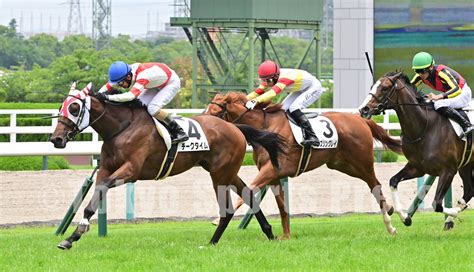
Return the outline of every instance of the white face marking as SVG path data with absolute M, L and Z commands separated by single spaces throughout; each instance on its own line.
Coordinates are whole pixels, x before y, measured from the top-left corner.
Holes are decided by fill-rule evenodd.
M 362 103 L 359 108 L 359 110 L 366 106 L 367 104 L 376 92 L 381 83 L 379 79 L 372 87 L 370 91 L 370 94 L 366 97 Z

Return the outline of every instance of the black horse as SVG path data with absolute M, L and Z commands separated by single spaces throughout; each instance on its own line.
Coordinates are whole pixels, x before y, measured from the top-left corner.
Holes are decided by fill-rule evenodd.
M 447 118 L 434 111 L 433 103 L 425 100 L 424 93 L 417 90 L 416 86 L 412 85 L 406 75 L 401 72 L 390 72 L 379 79 L 372 87 L 368 97 L 360 108 L 360 114 L 366 118 L 379 114 L 386 109 L 394 109 L 398 116 L 402 132 L 402 142 L 403 152 L 408 160 L 404 168 L 391 178 L 390 182 L 395 210 L 400 216 L 405 225 L 411 225 L 411 219 L 409 215 L 402 211 L 397 191 L 397 186 L 400 181 L 422 176 L 426 174 L 433 176 L 439 176 L 438 183 L 433 205 L 434 211 L 445 213 L 448 217 L 445 223 L 445 230 L 453 227 L 453 218 L 457 216 L 460 211 L 464 210 L 474 194 L 472 150 L 466 149 L 467 143 L 458 136 Z M 457 207 L 453 208 L 442 207 L 442 201 L 450 186 L 454 177 L 458 171 L 463 181 L 464 189 L 463 197 L 458 201 Z

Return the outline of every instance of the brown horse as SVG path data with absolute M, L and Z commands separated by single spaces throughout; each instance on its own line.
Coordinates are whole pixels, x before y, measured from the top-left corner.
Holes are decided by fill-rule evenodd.
M 159 134 L 151 117 L 141 104 L 133 107 L 133 103 L 116 105 L 101 102 L 90 93 L 91 83 L 81 91 L 76 90 L 73 83 L 68 97 L 64 102 L 59 115 L 59 122 L 50 140 L 56 148 L 64 148 L 67 142 L 72 139 L 86 127 L 90 126 L 97 131 L 104 141 L 101 151 L 101 160 L 94 193 L 84 212 L 83 218 L 71 236 L 57 246 L 63 249 L 68 249 L 72 247 L 73 242 L 79 240 L 83 233 L 89 230 L 89 220 L 97 210 L 99 202 L 106 194 L 109 189 L 130 181 L 155 179 L 167 151 L 164 140 Z M 269 239 L 274 239 L 271 227 L 253 197 L 253 193 L 237 175 L 243 160 L 246 150 L 246 138 L 255 148 L 263 146 L 268 152 L 278 168 L 277 158 L 283 142 L 277 134 L 255 129 L 249 126 L 235 126 L 215 117 L 202 115 L 191 117 L 201 125 L 208 142 L 210 150 L 194 152 L 178 152 L 170 173 L 171 176 L 181 173 L 196 165 L 200 165 L 210 173 L 219 206 L 221 219 L 210 243 L 216 244 L 226 228 L 234 213 L 230 203 L 230 189 L 234 190 L 238 195 L 243 196 L 247 203 L 254 206 L 255 214 L 263 231 Z
M 360 112 L 363 117 L 369 118 L 373 115 L 379 114 L 386 109 L 394 109 L 397 114 L 403 134 L 402 140 L 404 153 L 407 158 L 408 162 L 403 169 L 390 179 L 390 185 L 394 201 L 395 211 L 399 214 L 402 221 L 407 225 L 411 225 L 411 218 L 406 212 L 402 211 L 397 191 L 398 183 L 403 180 L 410 179 L 428 174 L 432 176 L 440 176 L 433 204 L 434 211 L 445 213 L 448 217 L 444 227 L 449 230 L 453 225 L 452 220 L 458 213 L 466 208 L 467 204 L 474 195 L 473 172 L 474 163 L 471 152 L 465 153 L 466 143 L 459 138 L 453 129 L 448 119 L 434 111 L 432 103 L 425 101 L 423 92 L 418 92 L 416 87 L 411 84 L 407 76 L 401 72 L 390 72 L 383 76 L 373 85 L 369 95 L 360 108 Z M 451 184 L 454 177 L 458 171 L 463 181 L 464 193 L 462 198 L 458 202 L 458 206 L 454 208 L 446 208 L 442 206 L 442 201 Z
M 306 172 L 326 164 L 328 168 L 337 170 L 354 177 L 360 178 L 366 182 L 380 207 L 387 231 L 391 234 L 395 234 L 396 230 L 391 224 L 390 216 L 394 209 L 386 202 L 382 193 L 381 186 L 374 173 L 373 138 L 377 139 L 390 149 L 397 152 L 401 152 L 401 145 L 399 141 L 390 137 L 384 129 L 371 120 L 366 120 L 355 114 L 332 112 L 328 112 L 323 115 L 330 119 L 334 124 L 339 135 L 339 141 L 337 147 L 333 149 L 312 149 L 309 163 Z M 286 157 L 279 157 L 279 169 L 274 168 L 269 161 L 267 153 L 259 149 L 254 150 L 254 159 L 260 172 L 250 186 L 252 188 L 261 188 L 270 183 L 280 191 L 275 196 L 282 220 L 284 238 L 289 239 L 290 235 L 288 220 L 288 212 L 285 208 L 284 195 L 278 180 L 282 178 L 296 175 L 302 149 L 296 142 L 292 133 L 286 113 L 281 109 L 281 105 L 260 104 L 253 110 L 247 110 L 244 105 L 247 101 L 246 95 L 242 93 L 231 92 L 225 95 L 221 94 L 216 95 L 206 110 L 207 114 L 218 116 L 228 121 L 251 125 L 256 128 L 278 133 L 288 142 Z M 242 205 L 241 199 L 236 208 Z

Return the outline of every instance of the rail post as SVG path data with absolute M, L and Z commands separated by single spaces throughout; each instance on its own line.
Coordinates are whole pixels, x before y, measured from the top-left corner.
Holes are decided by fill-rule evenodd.
M 97 166 L 93 171 L 91 175 L 92 176 L 87 177 L 69 208 L 59 225 L 56 231 L 56 235 L 63 235 L 67 230 L 78 210 L 93 183 L 93 178 L 99 166 Z

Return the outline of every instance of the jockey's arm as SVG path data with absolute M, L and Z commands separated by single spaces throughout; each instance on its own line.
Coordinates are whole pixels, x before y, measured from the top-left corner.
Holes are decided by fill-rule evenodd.
M 416 86 L 417 88 L 422 82 L 422 81 L 421 77 L 417 74 L 415 74 L 415 75 L 410 82 L 412 84 Z
M 457 96 L 461 94 L 461 89 L 458 84 L 457 82 L 452 75 L 448 72 L 440 71 L 439 74 L 440 78 L 449 85 L 450 89 L 444 93 L 443 94 L 443 98 L 452 98 Z
M 257 102 L 266 102 L 270 101 L 280 93 L 281 93 L 283 89 L 294 82 L 294 81 L 289 80 L 284 78 L 280 78 L 276 84 L 268 91 L 266 92 L 262 95 L 257 98 L 256 97 Z
M 110 101 L 121 102 L 127 102 L 136 99 L 141 93 L 145 89 L 146 83 L 147 85 L 149 81 L 145 79 L 138 79 L 128 92 L 123 93 L 121 94 L 109 95 L 108 98 Z
M 252 100 L 261 95 L 265 93 L 265 89 L 267 89 L 265 85 L 260 84 L 254 91 L 246 96 L 248 100 Z
M 109 94 L 113 92 L 113 90 L 114 90 L 112 85 L 109 85 L 111 84 L 107 82 L 107 83 L 100 88 L 98 92 L 101 93 L 106 92 L 110 93 Z

